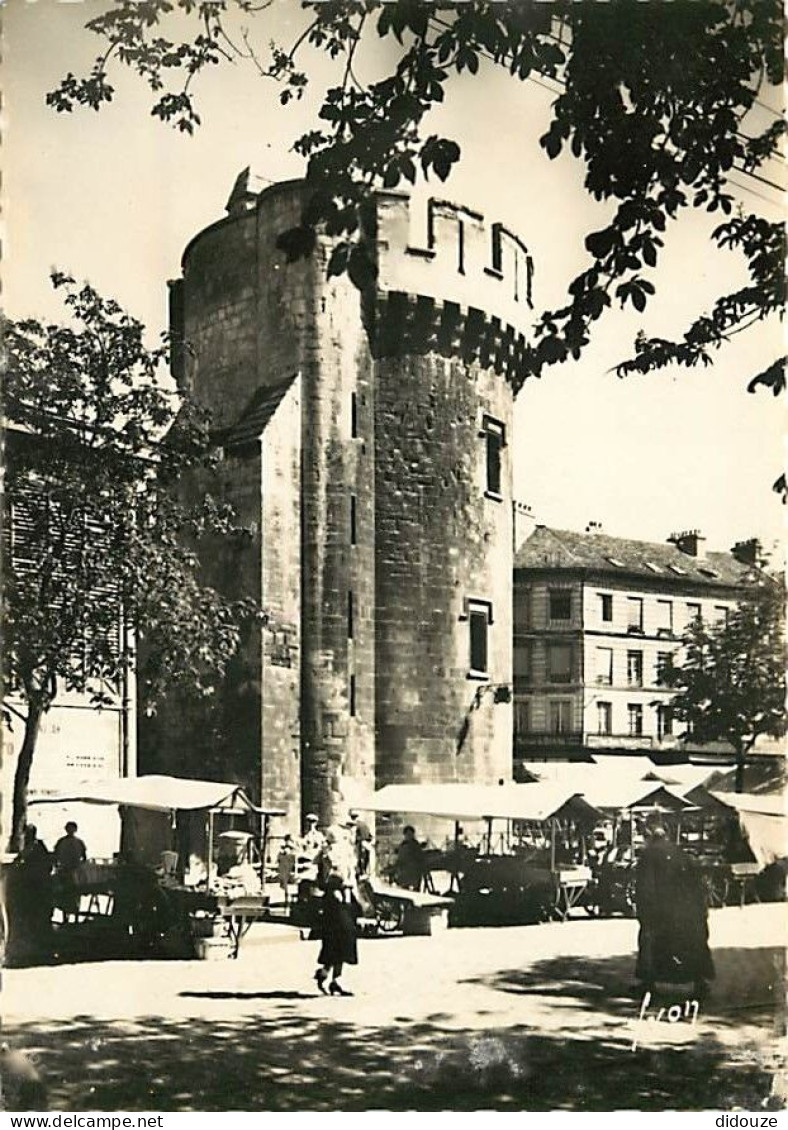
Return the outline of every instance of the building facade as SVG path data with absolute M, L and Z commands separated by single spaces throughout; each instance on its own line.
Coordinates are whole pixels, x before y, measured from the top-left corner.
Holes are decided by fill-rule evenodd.
M 61 684 L 53 704 L 41 719 L 28 787 L 29 816 L 49 847 L 61 836 L 65 819 L 76 819 L 92 853 L 98 857 L 111 855 L 117 844 L 117 815 L 100 806 L 72 803 L 64 806 L 49 800 L 56 795 L 78 791 L 80 785 L 136 774 L 136 692 L 133 670 L 126 670 L 116 685 L 101 684 L 103 705 L 98 709 L 90 692 L 78 692 Z M 36 484 L 41 480 L 35 468 L 48 469 L 51 459 L 46 440 L 6 419 L 3 434 L 3 459 L 6 470 L 0 508 L 2 515 L 2 568 L 5 575 L 41 570 L 40 538 L 32 535 L 33 526 L 39 526 L 47 505 Z M 12 665 L 5 662 L 6 676 L 3 688 L 3 717 L 0 726 L 0 836 L 4 847 L 11 833 L 13 785 L 25 727 L 26 703 L 13 674 Z M 125 646 L 125 628 L 119 610 L 114 635 L 117 648 Z M 98 600 L 112 602 L 112 594 L 99 592 Z M 70 543 L 64 550 L 64 560 L 75 550 Z M 78 664 L 81 658 L 77 647 L 71 661 Z M 14 468 L 30 468 L 29 473 L 11 473 Z
M 739 543 L 730 553 L 705 553 L 703 538 L 695 531 L 673 536 L 666 545 L 609 537 L 595 529 L 583 534 L 538 525 L 516 552 L 514 594 L 514 646 L 515 760 L 532 760 L 545 757 L 585 757 L 594 750 L 659 753 L 690 749 L 671 710 L 672 691 L 662 683 L 660 674 L 669 656 L 676 654 L 688 623 L 698 616 L 707 622 L 722 621 L 760 578 L 758 542 Z
M 333 241 L 319 234 L 312 255 L 291 263 L 278 247 L 278 238 L 300 221 L 304 190 L 300 181 L 275 185 L 258 194 L 242 173 L 228 203 L 227 216 L 192 239 L 183 256 L 183 278 L 171 286 L 172 329 L 183 342 L 174 373 L 211 410 L 225 453 L 213 489 L 232 504 L 251 532 L 243 556 L 221 562 L 217 574 L 223 587 L 258 598 L 267 621 L 244 648 L 243 669 L 223 696 L 238 701 L 236 749 L 228 753 L 225 774 L 241 763 L 262 801 L 286 808 L 294 824 L 304 808 L 330 822 L 360 792 L 389 782 L 494 780 L 511 777 L 512 577 L 511 429 L 513 389 L 522 372 L 530 314 L 531 263 L 526 249 L 515 235 L 462 206 L 430 201 L 425 244 L 413 237 L 409 199 L 395 192 L 378 195 L 363 235 L 376 266 L 376 281 L 360 291 L 345 277 L 326 277 Z M 176 725 L 157 737 L 156 767 L 182 765 L 191 739 Z

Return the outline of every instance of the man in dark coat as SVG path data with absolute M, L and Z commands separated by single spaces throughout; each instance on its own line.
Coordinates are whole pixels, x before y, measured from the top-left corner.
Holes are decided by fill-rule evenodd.
M 65 826 L 65 834 L 56 842 L 53 853 L 58 892 L 58 903 L 67 921 L 70 915 L 77 919 L 79 908 L 79 896 L 77 888 L 78 871 L 87 858 L 86 844 L 77 836 L 78 826 L 74 821 L 68 821 Z
M 406 825 L 403 829 L 403 839 L 397 849 L 394 873 L 396 882 L 403 887 L 417 891 L 420 889 L 424 873 L 424 851 L 422 846 L 416 838 L 414 826 Z
M 647 843 L 638 860 L 636 876 L 636 897 L 637 915 L 640 926 L 636 975 L 645 988 L 653 989 L 656 982 L 693 983 L 695 995 L 702 995 L 708 981 L 714 978 L 714 967 L 708 943 L 707 907 L 701 874 L 694 859 L 669 841 L 664 827 L 655 823 L 647 833 Z

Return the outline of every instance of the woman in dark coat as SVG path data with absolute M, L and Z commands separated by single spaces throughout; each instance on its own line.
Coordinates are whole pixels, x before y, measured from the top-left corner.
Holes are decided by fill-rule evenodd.
M 52 954 L 51 921 L 53 905 L 52 874 L 52 857 L 42 841 L 38 839 L 36 827 L 28 824 L 24 830 L 22 848 L 7 871 L 5 887 L 6 908 L 9 922 L 8 959 L 11 964 L 48 960 Z
M 637 915 L 640 925 L 636 975 L 646 988 L 652 988 L 656 982 L 693 983 L 695 995 L 702 995 L 708 981 L 714 978 L 714 967 L 708 943 L 707 909 L 702 876 L 694 859 L 668 840 L 665 829 L 658 824 L 649 829 L 647 844 L 638 861 L 636 876 L 636 893 Z
M 321 992 L 333 995 L 348 996 L 353 995 L 338 982 L 345 964 L 357 965 L 358 961 L 356 919 L 359 909 L 354 894 L 353 868 L 349 861 L 349 848 L 340 833 L 331 829 L 327 834 L 327 842 L 322 868 L 324 893 L 322 901 L 321 924 L 322 942 L 315 979 Z M 331 979 L 326 990 L 326 983 L 331 973 Z

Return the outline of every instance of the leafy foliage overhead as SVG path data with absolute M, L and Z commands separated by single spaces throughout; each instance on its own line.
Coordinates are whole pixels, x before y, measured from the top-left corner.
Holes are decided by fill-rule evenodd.
M 566 304 L 540 317 L 525 371 L 538 377 L 547 366 L 580 356 L 594 324 L 613 303 L 643 312 L 655 290 L 654 277 L 669 223 L 690 206 L 731 217 L 715 229 L 716 244 L 742 254 L 750 275 L 747 286 L 719 298 L 710 314 L 697 319 L 678 342 L 639 336 L 633 357 L 620 365 L 619 374 L 648 371 L 672 362 L 688 365 L 711 363 L 711 350 L 752 323 L 783 310 L 783 234 L 780 226 L 750 215 L 735 215 L 729 176 L 734 169 L 750 175 L 777 152 L 785 126 L 779 118 L 751 136 L 741 126 L 765 85 L 779 86 L 783 76 L 783 13 L 778 0 L 701 0 L 673 5 L 626 0 L 604 3 L 541 3 L 536 0 L 473 0 L 447 7 L 425 0 L 304 0 L 304 27 L 291 45 L 260 54 L 251 39 L 254 22 L 263 25 L 270 0 L 118 0 L 86 25 L 106 45 L 88 76 L 67 75 L 47 99 L 59 111 L 85 105 L 97 109 L 115 96 L 110 76 L 113 60 L 128 67 L 150 86 L 153 114 L 189 134 L 199 125 L 194 80 L 219 63 L 244 61 L 277 84 L 282 105 L 302 97 L 308 82 L 308 63 L 301 64 L 304 48 L 312 47 L 335 61 L 337 80 L 326 92 L 316 123 L 293 146 L 307 159 L 308 198 L 301 229 L 286 236 L 283 246 L 292 257 L 309 253 L 318 223 L 339 238 L 329 268 L 334 274 L 346 270 L 360 287 L 374 278 L 374 265 L 361 240 L 361 206 L 371 190 L 433 177 L 445 180 L 462 154 L 458 141 L 429 132 L 429 110 L 446 99 L 456 75 L 482 76 L 486 66 L 502 67 L 516 82 L 546 75 L 560 86 L 541 146 L 551 160 L 567 149 L 586 164 L 585 185 L 592 197 L 616 204 L 610 223 L 586 237 L 588 264 L 569 284 Z M 356 62 L 360 45 L 374 37 L 397 42 L 396 63 L 382 79 L 360 82 Z M 781 358 L 750 385 L 767 384 L 777 393 L 785 385 Z M 184 15 L 192 34 L 183 36 Z
M 190 487 L 190 502 L 177 486 L 213 460 L 207 420 L 196 408 L 174 396 L 162 383 L 160 369 L 168 348 L 146 349 L 142 325 L 88 285 L 79 286 L 67 275 L 55 274 L 52 283 L 63 292 L 71 324 L 49 325 L 30 319 L 6 323 L 5 407 L 7 424 L 4 527 L 8 568 L 3 583 L 4 684 L 23 701 L 25 730 L 14 784 L 14 838 L 18 841 L 25 815 L 26 791 L 41 718 L 62 690 L 83 693 L 97 706 L 117 704 L 124 675 L 134 667 L 142 700 L 150 710 L 174 687 L 185 687 L 200 696 L 210 695 L 237 649 L 244 624 L 260 614 L 251 600 L 230 600 L 204 582 L 197 553 L 202 537 L 243 538 L 230 509 Z
M 78 287 L 70 277 L 55 273 L 53 279 L 73 317 L 72 325 L 45 325 L 31 318 L 6 324 L 5 409 L 15 436 L 7 451 L 6 483 L 14 566 L 3 585 L 6 672 L 28 698 L 40 698 L 47 707 L 58 687 L 90 693 L 100 702 L 135 658 L 134 650 L 118 646 L 121 622 L 133 626 L 144 660 L 138 672 L 143 696 L 152 708 L 173 682 L 184 682 L 207 694 L 237 646 L 240 622 L 255 611 L 248 602 L 229 602 L 202 582 L 196 549 L 200 539 L 210 534 L 241 537 L 230 509 L 204 494 L 193 503 L 182 502 L 174 488 L 181 478 L 212 461 L 207 417 L 179 399 L 162 383 L 160 369 L 168 348 L 146 349 L 141 324 L 88 285 Z

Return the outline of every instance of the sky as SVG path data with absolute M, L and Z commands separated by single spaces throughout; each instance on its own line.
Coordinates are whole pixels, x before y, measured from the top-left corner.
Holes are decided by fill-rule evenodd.
M 191 139 L 151 118 L 148 90 L 124 71 L 113 76 L 117 99 L 99 113 L 57 114 L 45 106 L 45 94 L 69 71 L 86 73 L 101 43 L 82 26 L 105 8 L 102 0 L 7 0 L 3 7 L 3 303 L 10 317 L 33 315 L 59 320 L 63 311 L 48 282 L 51 267 L 64 269 L 113 296 L 156 333 L 166 326 L 166 281 L 179 276 L 181 251 L 195 233 L 221 216 L 235 177 L 246 166 L 272 181 L 301 175 L 302 163 L 290 146 L 303 130 L 313 128 L 321 91 L 331 74 L 320 56 L 304 101 L 283 110 L 274 87 L 243 66 L 216 68 L 196 86 L 203 125 Z M 721 550 L 754 535 L 770 546 L 784 536 L 784 511 L 770 487 L 783 465 L 784 412 L 768 391 L 747 394 L 747 379 L 772 361 L 780 348 L 780 324 L 754 326 L 718 353 L 715 365 L 702 371 L 674 369 L 620 381 L 611 369 L 627 356 L 638 329 L 661 335 L 677 334 L 720 293 L 745 278 L 737 256 L 717 251 L 708 240 L 715 218 L 693 212 L 668 229 L 665 252 L 652 277 L 658 295 L 644 314 L 616 311 L 603 318 L 582 360 L 553 368 L 540 381 L 528 380 L 517 399 L 512 441 L 516 498 L 529 505 L 537 522 L 579 530 L 597 520 L 608 534 L 661 541 L 677 530 L 700 528 L 710 549 Z M 484 64 L 478 76 L 456 79 L 428 129 L 456 138 L 463 157 L 446 185 L 429 186 L 436 195 L 468 205 L 519 233 L 534 257 L 536 307 L 562 302 L 567 283 L 585 263 L 584 235 L 605 223 L 609 206 L 595 204 L 583 190 L 583 165 L 566 154 L 551 162 L 538 147 L 555 93 L 547 82 L 518 82 Z M 259 43 L 291 40 L 303 24 L 298 0 L 275 0 L 254 25 Z M 779 193 L 738 173 L 742 206 L 776 220 L 782 213 Z M 363 76 L 374 75 L 388 60 L 372 42 L 358 52 L 357 68 Z M 780 166 L 772 163 L 765 175 L 786 182 Z M 767 110 L 758 110 L 757 126 L 772 119 Z

